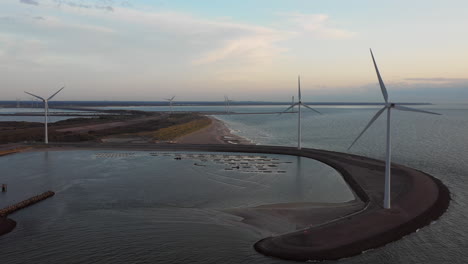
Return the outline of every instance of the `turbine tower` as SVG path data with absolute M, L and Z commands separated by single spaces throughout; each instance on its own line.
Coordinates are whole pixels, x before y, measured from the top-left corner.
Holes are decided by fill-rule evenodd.
M 172 107 L 173 101 L 175 97 L 174 95 L 173 97 L 169 99 L 164 99 L 169 102 L 169 103 L 171 114 L 173 113 L 173 108 Z
M 384 209 L 391 209 L 391 132 L 391 109 L 406 111 L 425 113 L 429 114 L 440 115 L 440 114 L 428 111 L 406 107 L 399 103 L 388 102 L 388 95 L 387 90 L 381 76 L 371 49 L 370 51 L 371 55 L 378 79 L 379 83 L 385 102 L 385 106 L 375 114 L 367 125 L 364 129 L 353 142 L 348 149 L 349 151 L 351 148 L 365 132 L 379 117 L 384 111 L 387 111 L 386 143 L 385 177 L 384 202 Z
M 229 100 L 227 96 L 225 94 L 224 98 L 225 106 L 225 112 L 228 113 L 229 111 Z
M 300 76 L 298 76 L 298 102 L 296 103 L 294 103 L 284 111 L 281 113 L 284 113 L 292 109 L 296 106 L 298 106 L 298 147 L 296 147 L 300 150 L 302 148 L 301 143 L 301 106 L 303 106 L 319 114 L 321 114 L 320 112 L 314 109 L 303 103 L 302 102 L 301 95 Z
M 231 112 L 230 107 L 230 103 L 234 101 L 232 99 L 231 101 L 228 97 L 228 96 L 225 95 L 225 109 L 227 113 L 230 113 Z
M 60 89 L 52 95 L 49 98 L 45 99 L 41 97 L 28 92 L 25 92 L 25 93 L 35 97 L 43 101 L 44 102 L 44 106 L 45 124 L 45 144 L 48 144 L 48 102 L 56 95 L 62 90 L 66 87 L 63 87 Z
M 295 103 L 294 96 L 292 96 L 292 105 Z M 291 112 L 294 112 L 294 106 L 291 110 Z

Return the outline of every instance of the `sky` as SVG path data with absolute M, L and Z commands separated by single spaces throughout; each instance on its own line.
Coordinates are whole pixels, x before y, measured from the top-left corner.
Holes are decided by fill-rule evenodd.
M 369 51 L 372 48 L 391 100 L 409 102 L 445 102 L 468 103 L 468 0 L 397 0 L 387 1 L 355 0 L 192 0 L 0 0 L 0 100 L 30 100 L 22 91 L 48 96 L 65 84 L 66 88 L 56 100 L 119 100 L 158 101 L 174 96 L 180 101 L 222 101 L 227 94 L 232 100 L 275 101 L 289 101 L 297 92 L 297 76 L 301 75 L 302 92 L 304 101 L 383 101 Z

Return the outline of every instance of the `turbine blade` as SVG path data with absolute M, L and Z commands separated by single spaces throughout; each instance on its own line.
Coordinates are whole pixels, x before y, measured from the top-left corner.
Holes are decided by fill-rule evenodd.
M 299 103 L 301 100 L 301 93 L 300 80 L 300 76 L 298 76 L 298 97 Z
M 394 108 L 400 110 L 404 111 L 417 112 L 430 114 L 437 115 L 441 115 L 441 114 L 433 112 L 423 110 L 412 108 L 407 107 L 399 105 L 395 105 Z
M 177 96 L 174 96 L 169 100 L 173 101 L 171 100 L 175 100 L 173 99 Z
M 43 101 L 45 101 L 45 99 L 41 97 L 28 92 L 25 92 L 25 93 L 35 97 Z
M 372 50 L 370 49 L 371 54 L 374 65 L 378 78 L 381 89 L 384 99 L 387 104 L 388 101 L 388 95 L 387 90 L 384 83 L 382 79 L 377 65 L 373 54 Z
M 48 100 L 50 100 L 62 90 L 66 87 L 65 86 L 63 87 L 56 92 L 47 99 Z
M 323 114 L 322 113 L 314 109 L 303 103 L 302 102 L 302 106 L 303 106 L 319 114 Z
M 281 115 L 283 113 L 284 113 L 291 109 L 298 104 L 294 104 L 292 105 L 282 112 L 278 114 Z
M 348 150 L 352 148 L 352 147 L 365 132 L 375 121 L 383 112 L 388 107 L 384 107 L 378 111 L 373 117 L 364 129 L 353 142 L 348 149 Z

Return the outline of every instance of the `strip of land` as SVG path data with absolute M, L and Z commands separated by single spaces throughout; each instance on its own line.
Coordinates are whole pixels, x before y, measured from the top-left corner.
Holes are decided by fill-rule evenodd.
M 209 126 L 202 129 L 194 132 L 190 134 L 177 138 L 175 142 L 181 144 L 243 144 L 245 145 L 252 144 L 251 142 L 243 138 L 236 135 L 232 134 L 227 126 L 223 122 L 213 117 L 209 118 L 213 121 Z

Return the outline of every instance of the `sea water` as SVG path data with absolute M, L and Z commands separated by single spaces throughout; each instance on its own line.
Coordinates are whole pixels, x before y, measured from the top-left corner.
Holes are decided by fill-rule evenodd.
M 289 263 L 285 261 L 262 256 L 251 247 L 261 236 L 245 226 L 235 225 L 231 230 L 213 222 L 201 224 L 187 232 L 176 223 L 163 225 L 159 230 L 166 233 L 164 240 L 159 240 L 150 231 L 154 226 L 151 219 L 165 214 L 150 207 L 141 206 L 138 210 L 129 212 L 110 200 L 116 208 L 103 207 L 102 211 L 97 210 L 89 213 L 68 214 L 72 205 L 46 209 L 55 210 L 62 214 L 60 231 L 48 232 L 58 222 L 51 217 L 39 220 L 24 216 L 39 207 L 35 206 L 14 215 L 19 224 L 15 232 L 0 238 L 0 253 L 8 253 L 15 262 L 46 263 L 51 259 L 64 263 L 125 263 L 130 262 L 153 263 Z M 418 113 L 392 111 L 392 161 L 424 171 L 442 180 L 449 188 L 453 199 L 448 210 L 438 221 L 400 240 L 361 255 L 339 261 L 339 263 L 466 263 L 468 243 L 468 168 L 468 105 L 440 105 L 428 106 L 421 108 L 438 112 L 443 116 L 426 115 Z M 342 107 L 317 107 L 324 115 L 318 115 L 303 108 L 303 146 L 345 152 L 378 109 L 374 108 Z M 297 114 L 273 115 L 224 115 L 216 117 L 225 122 L 234 133 L 247 138 L 258 144 L 297 146 Z M 364 135 L 349 152 L 382 160 L 385 156 L 385 114 Z M 276 111 L 286 108 L 278 106 L 255 107 L 263 112 Z M 89 242 L 90 237 L 102 244 L 110 245 L 97 253 L 94 249 L 96 243 Z M 32 247 L 35 253 L 26 257 L 19 253 L 24 246 Z M 78 197 L 85 197 L 92 194 L 78 187 Z M 65 235 L 68 230 L 76 230 L 76 236 L 68 239 Z M 23 232 L 27 229 L 29 233 L 20 238 L 15 237 L 16 232 Z M 203 238 L 210 234 L 209 239 L 193 242 L 193 238 Z M 92 224 L 99 232 L 86 231 Z M 202 211 L 203 217 L 218 219 Z M 181 214 L 179 219 L 187 219 L 187 214 Z M 41 244 L 42 239 L 55 243 Z M 42 171 L 44 178 L 50 171 Z M 125 225 L 129 221 L 135 225 Z M 249 108 L 242 111 L 252 112 Z
M 76 110 L 72 110 L 58 109 L 49 108 L 50 113 L 58 112 L 62 113 L 71 112 L 78 114 L 75 116 L 48 116 L 48 123 L 52 123 L 73 118 L 80 118 L 79 113 L 87 114 L 90 112 Z M 44 116 L 17 116 L 11 115 L 13 116 L 0 116 L 0 122 L 10 121 L 25 122 L 37 122 L 44 123 Z M 0 114 L 9 114 L 30 113 L 44 113 L 44 108 L 0 108 Z
M 451 193 L 452 201 L 448 210 L 437 222 L 397 241 L 355 257 L 339 261 L 343 263 L 466 263 L 468 259 L 468 217 L 468 138 L 468 104 L 438 105 L 417 107 L 421 109 L 438 112 L 440 116 L 393 110 L 391 115 L 392 161 L 418 169 L 433 175 L 447 185 Z M 306 109 L 302 109 L 302 143 L 304 147 L 323 149 L 348 153 L 348 148 L 378 110 L 378 108 L 343 107 L 339 108 L 318 108 L 322 115 L 318 115 Z M 297 146 L 297 115 L 246 116 L 224 115 L 217 118 L 225 121 L 234 133 L 247 138 L 258 144 Z M 385 156 L 386 124 L 385 112 L 349 151 L 351 153 L 384 160 Z
M 8 192 L 0 195 L 0 208 L 49 190 L 57 192 L 54 197 L 10 215 L 19 224 L 14 231 L 0 238 L 0 263 L 192 263 L 219 263 L 267 260 L 252 249 L 252 244 L 266 235 L 262 231 L 241 222 L 243 218 L 224 212 L 228 209 L 251 207 L 268 204 L 308 202 L 338 204 L 354 200 L 355 196 L 338 172 L 329 166 L 314 160 L 292 156 L 236 153 L 117 151 L 38 151 L 1 157 L 2 181 L 8 182 Z

